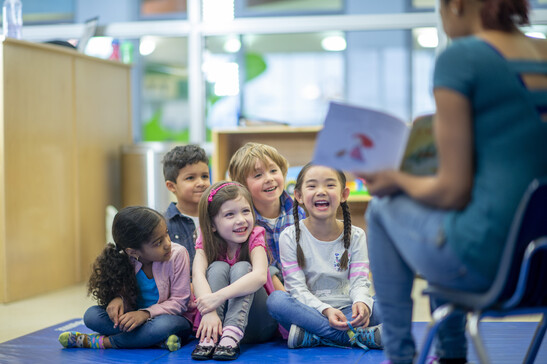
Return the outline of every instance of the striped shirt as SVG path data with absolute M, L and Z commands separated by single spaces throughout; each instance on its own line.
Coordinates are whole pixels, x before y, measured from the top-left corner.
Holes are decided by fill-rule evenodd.
M 364 302 L 372 310 L 373 300 L 370 294 L 371 283 L 369 279 L 369 264 L 365 232 L 361 228 L 352 226 L 351 241 L 348 251 L 349 255 L 349 266 L 347 270 L 340 270 L 340 259 L 344 253 L 343 240 L 343 232 L 335 241 L 320 241 L 315 238 L 301 220 L 300 225 L 301 232 L 300 244 L 304 253 L 306 268 L 302 269 L 298 265 L 296 255 L 296 243 L 294 226 L 285 229 L 280 238 L 280 253 L 285 287 L 289 293 L 299 301 L 317 310 L 321 313 L 327 308 L 331 307 L 339 309 L 349 306 L 356 302 Z

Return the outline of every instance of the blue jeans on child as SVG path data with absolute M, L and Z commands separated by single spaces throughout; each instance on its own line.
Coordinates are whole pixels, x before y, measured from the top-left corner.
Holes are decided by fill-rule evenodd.
M 223 327 L 230 326 L 238 327 L 245 334 L 241 343 L 258 343 L 270 340 L 274 335 L 278 326 L 275 320 L 268 314 L 266 306 L 266 300 L 268 296 L 263 286 L 255 292 L 255 293 L 230 299 L 217 308 L 217 313 L 220 319 L 223 323 Z M 252 266 L 249 262 L 243 261 L 238 262 L 231 266 L 227 263 L 222 261 L 214 261 L 208 268 L 206 273 L 208 282 L 212 292 L 215 292 L 229 285 L 245 275 L 252 271 Z
M 394 363 L 411 363 L 415 355 L 415 344 L 411 333 L 413 301 L 410 297 L 415 275 L 419 274 L 429 282 L 457 289 L 472 291 L 483 291 L 489 288 L 491 282 L 464 264 L 445 242 L 443 230 L 443 223 L 447 212 L 420 204 L 403 194 L 393 196 L 373 199 L 368 205 L 366 213 L 369 256 L 377 302 L 383 317 L 383 334 L 382 339 L 386 356 Z M 466 357 L 467 349 L 465 334 L 465 316 L 455 315 L 439 327 L 435 349 L 437 356 L 445 358 L 457 358 Z M 432 299 L 430 308 L 434 309 L 445 302 Z
M 267 305 L 270 313 L 288 332 L 292 324 L 300 327 L 307 331 L 316 335 L 323 339 L 327 339 L 338 345 L 350 346 L 350 340 L 347 331 L 342 331 L 331 327 L 327 317 L 315 309 L 302 303 L 293 297 L 289 293 L 282 291 L 274 291 L 268 298 Z M 381 323 L 376 305 L 373 305 L 369 326 L 375 326 Z M 341 309 L 349 322 L 353 321 L 352 314 L 352 306 L 348 306 Z
M 163 343 L 170 335 L 177 334 L 183 342 L 192 332 L 192 325 L 187 319 L 181 316 L 164 314 L 165 315 L 159 315 L 143 323 L 142 325 L 130 332 L 124 332 L 114 327 L 114 324 L 109 317 L 104 307 L 100 306 L 93 306 L 88 309 L 84 315 L 84 323 L 90 329 L 103 335 L 108 336 L 113 348 L 144 348 Z

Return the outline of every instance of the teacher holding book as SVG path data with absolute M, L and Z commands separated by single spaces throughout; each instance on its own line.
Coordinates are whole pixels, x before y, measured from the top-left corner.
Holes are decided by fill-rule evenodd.
M 414 176 L 394 169 L 364 175 L 369 190 L 375 197 L 367 207 L 369 254 L 379 308 L 383 316 L 385 353 L 391 363 L 412 363 L 415 353 L 415 346 L 411 333 L 412 308 L 411 291 L 415 274 L 419 274 L 430 282 L 457 289 L 482 292 L 489 288 L 495 275 L 511 221 L 520 199 L 529 183 L 536 177 L 547 175 L 547 41 L 526 37 L 516 26 L 528 23 L 529 3 L 525 0 L 439 0 L 444 31 L 454 41 L 437 59 L 434 76 L 434 95 L 437 109 L 433 125 L 439 165 L 436 175 L 428 176 Z M 438 363 L 465 363 L 467 354 L 466 338 L 464 332 L 465 316 L 454 316 L 439 328 L 436 350 Z M 442 303 L 432 300 L 433 309 Z

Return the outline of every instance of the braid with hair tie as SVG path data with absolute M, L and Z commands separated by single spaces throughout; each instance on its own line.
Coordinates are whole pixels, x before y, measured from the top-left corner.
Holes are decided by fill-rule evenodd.
M 343 270 L 347 270 L 349 261 L 348 253 L 348 249 L 350 245 L 352 228 L 351 222 L 351 218 L 348 205 L 346 201 L 341 203 L 343 218 L 344 230 L 343 237 L 343 241 L 345 250 L 340 260 L 340 268 Z
M 295 235 L 297 246 L 297 258 L 298 266 L 301 268 L 305 268 L 305 261 L 304 254 L 299 242 L 301 231 L 300 232 L 299 221 L 299 213 L 298 208 L 299 204 L 297 200 L 295 198 L 293 208 L 293 212 L 295 231 Z

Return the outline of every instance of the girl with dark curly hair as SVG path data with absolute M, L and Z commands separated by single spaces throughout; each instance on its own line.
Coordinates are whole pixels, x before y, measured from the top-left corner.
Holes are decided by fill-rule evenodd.
M 141 348 L 159 345 L 173 351 L 179 349 L 182 341 L 192 332 L 193 310 L 188 307 L 191 294 L 188 252 L 183 246 L 171 243 L 163 216 L 155 210 L 140 206 L 131 206 L 121 210 L 114 218 L 112 232 L 116 245 L 108 244 L 95 261 L 88 285 L 88 291 L 97 301 L 99 305 L 88 308 L 84 316 L 84 324 L 99 334 L 84 334 L 77 332 L 64 332 L 59 337 L 60 343 L 65 347 L 104 349 L 109 348 Z

